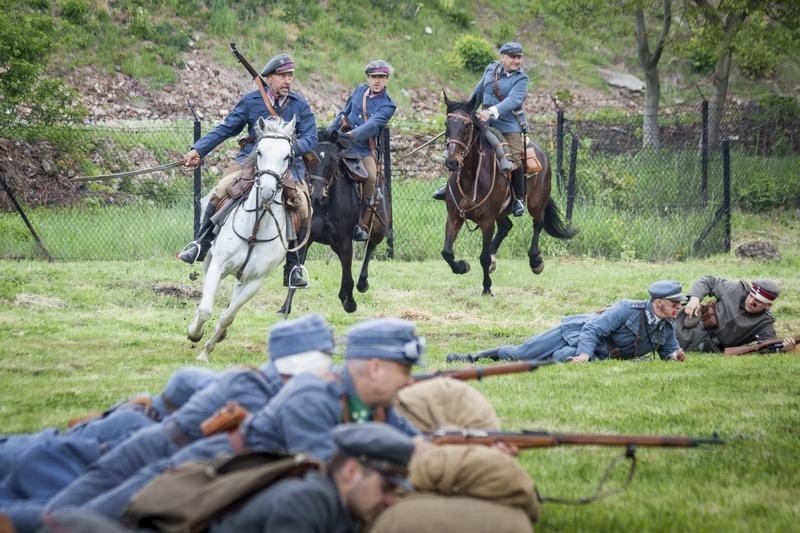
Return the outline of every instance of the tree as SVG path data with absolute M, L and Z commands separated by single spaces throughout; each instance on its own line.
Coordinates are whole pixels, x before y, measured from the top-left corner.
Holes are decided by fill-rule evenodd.
M 709 0 L 695 0 L 686 11 L 685 16 L 693 28 L 700 47 L 714 52 L 716 59 L 713 70 L 713 93 L 709 108 L 709 141 L 714 144 L 720 142 L 721 132 L 721 120 L 724 112 L 734 55 L 738 48 L 743 52 L 743 37 L 760 31 L 755 27 L 759 21 L 766 21 L 772 27 L 774 34 L 773 39 L 769 40 L 776 47 L 780 47 L 780 43 L 786 41 L 785 37 L 797 32 L 800 25 L 800 5 L 796 2 L 791 2 L 760 0 L 720 0 L 713 2 Z
M 672 17 L 672 0 L 623 0 L 611 3 L 606 0 L 550 0 L 550 7 L 561 14 L 564 19 L 569 21 L 575 31 L 603 31 L 607 37 L 607 28 L 603 25 L 598 25 L 596 21 L 608 19 L 609 15 L 622 16 L 631 16 L 633 21 L 636 47 L 640 65 L 644 71 L 645 85 L 645 105 L 643 113 L 643 147 L 657 147 L 661 144 L 658 123 L 658 115 L 660 99 L 660 80 L 658 66 L 669 35 Z M 661 30 L 658 38 L 651 51 L 647 25 L 647 18 L 661 19 Z
M 52 48 L 51 36 L 54 29 L 53 22 L 49 15 L 32 13 L 23 6 L 17 5 L 7 0 L 0 0 L 0 134 L 10 126 L 21 119 L 34 120 L 69 118 L 74 118 L 76 112 L 80 113 L 72 103 L 72 92 L 68 90 L 60 80 L 42 75 Z

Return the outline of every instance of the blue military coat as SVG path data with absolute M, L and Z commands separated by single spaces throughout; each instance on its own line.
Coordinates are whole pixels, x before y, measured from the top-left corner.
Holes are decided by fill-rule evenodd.
M 342 116 L 346 118 L 351 127 L 350 136 L 353 142 L 350 148 L 353 153 L 361 158 L 371 154 L 370 139 L 376 139 L 396 111 L 396 106 L 384 88 L 380 93 L 372 94 L 367 84 L 362 84 L 357 87 L 348 99 L 343 109 L 330 125 L 335 128 L 340 128 L 342 124 Z M 366 94 L 366 116 L 364 112 L 364 98 Z
M 203 157 L 224 141 L 239 134 L 246 126 L 249 140 L 235 157 L 238 162 L 242 162 L 255 146 L 255 125 L 260 117 L 269 118 L 271 115 L 264 102 L 259 90 L 245 94 L 225 119 L 211 131 L 194 144 L 193 148 Z M 287 122 L 295 118 L 296 140 L 292 148 L 296 156 L 293 167 L 293 175 L 296 181 L 302 180 L 305 174 L 305 166 L 301 156 L 313 151 L 318 143 L 316 120 L 310 107 L 301 94 L 291 91 L 282 106 L 274 106 L 275 110 L 281 118 Z
M 610 350 L 619 348 L 619 356 L 623 358 L 633 358 L 648 354 L 654 349 L 662 359 L 667 359 L 678 347 L 674 321 L 656 319 L 651 302 L 645 301 L 621 300 L 602 313 L 574 315 L 563 318 L 561 324 L 547 331 L 530 338 L 518 346 L 503 346 L 498 349 L 498 354 L 501 359 L 546 360 L 552 359 L 559 362 L 563 362 L 581 353 L 590 354 L 592 360 L 608 358 Z
M 283 379 L 271 361 L 258 370 L 243 368 L 226 371 L 213 383 L 192 396 L 183 406 L 168 417 L 159 425 L 138 432 L 99 461 L 87 472 L 64 489 L 49 502 L 49 508 L 55 509 L 84 504 L 119 485 L 148 465 L 156 463 L 173 455 L 184 446 L 202 438 L 201 424 L 229 401 L 234 401 L 254 413 L 264 407 L 283 385 Z
M 490 120 L 487 124 L 503 133 L 522 132 L 521 122 L 525 124 L 523 105 L 526 96 L 529 79 L 527 74 L 522 69 L 507 73 L 503 71 L 500 61 L 494 61 L 487 66 L 482 77 L 474 89 L 472 94 L 485 108 L 496 106 L 499 116 Z M 495 93 L 494 87 L 496 76 L 502 101 Z M 520 113 L 519 120 L 515 114 L 515 110 Z
M 211 533 L 235 532 L 240 533 L 260 533 L 266 531 L 273 533 L 319 532 L 334 533 L 348 533 L 360 530 L 360 524 L 355 521 L 343 504 L 335 484 L 331 478 L 319 472 L 313 471 L 308 473 L 302 478 L 291 478 L 280 482 L 256 495 L 243 507 L 212 526 Z

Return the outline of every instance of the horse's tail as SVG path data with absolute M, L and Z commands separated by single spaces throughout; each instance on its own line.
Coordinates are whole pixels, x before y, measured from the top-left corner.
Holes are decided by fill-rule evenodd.
M 565 223 L 559 210 L 551 196 L 548 200 L 545 209 L 545 214 L 543 223 L 543 227 L 546 232 L 553 237 L 561 239 L 569 239 L 575 236 L 578 231 Z

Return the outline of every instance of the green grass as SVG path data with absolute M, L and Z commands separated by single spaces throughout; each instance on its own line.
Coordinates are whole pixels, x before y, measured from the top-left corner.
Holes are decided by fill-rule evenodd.
M 628 491 L 587 507 L 544 505 L 538 530 L 787 531 L 796 529 L 800 491 L 800 431 L 797 424 L 799 359 L 797 353 L 737 358 L 691 354 L 686 364 L 654 362 L 634 363 L 610 361 L 579 366 L 561 365 L 530 374 L 492 378 L 474 384 L 496 407 L 504 429 L 709 436 L 715 430 L 728 442 L 724 447 L 679 450 L 640 449 L 637 473 Z M 69 418 L 90 412 L 139 391 L 159 389 L 176 367 L 193 364 L 199 348 L 186 341 L 184 332 L 198 299 L 188 295 L 201 284 L 188 279 L 186 266 L 168 258 L 125 262 L 62 262 L 0 261 L 0 411 L 6 433 L 29 431 L 48 425 L 62 426 Z M 725 255 L 663 263 L 568 257 L 549 258 L 543 275 L 532 276 L 525 261 L 501 259 L 494 277 L 494 298 L 480 296 L 480 272 L 455 277 L 442 261 L 380 261 L 372 264 L 370 292 L 356 296 L 360 308 L 352 315 L 344 314 L 335 297 L 339 267 L 325 258 L 310 260 L 311 288 L 297 293 L 294 314 L 316 311 L 327 316 L 339 336 L 359 320 L 379 316 L 400 316 L 414 320 L 428 341 L 428 370 L 444 367 L 446 354 L 517 342 L 556 324 L 561 316 L 591 310 L 623 297 L 645 298 L 649 282 L 672 277 L 688 285 L 706 272 L 746 280 L 764 276 L 776 280 L 784 291 L 775 306 L 778 334 L 800 333 L 800 230 L 795 213 L 779 212 L 766 217 L 742 215 L 734 219 L 734 240 L 770 239 L 782 250 L 782 260 L 765 263 Z M 545 496 L 579 497 L 591 493 L 606 464 L 624 450 L 587 447 L 564 447 L 523 452 L 519 459 Z M 264 358 L 264 338 L 286 293 L 274 272 L 254 299 L 241 310 L 226 339 L 211 356 L 211 367 L 220 369 L 237 364 L 258 365 Z M 232 284 L 229 278 L 218 293 L 217 306 L 225 305 Z M 612 479 L 621 481 L 624 473 L 619 469 Z

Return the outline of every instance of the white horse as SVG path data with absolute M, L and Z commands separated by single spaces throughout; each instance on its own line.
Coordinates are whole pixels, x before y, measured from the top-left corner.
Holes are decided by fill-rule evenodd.
M 245 201 L 236 207 L 226 219 L 202 265 L 203 275 L 203 289 L 202 298 L 187 332 L 189 340 L 196 342 L 202 339 L 204 324 L 211 318 L 214 298 L 220 283 L 227 276 L 233 274 L 237 277 L 228 306 L 221 314 L 214 333 L 207 341 L 197 360 L 206 361 L 217 343 L 222 340 L 240 308 L 255 295 L 267 275 L 284 260 L 287 248 L 286 219 L 281 191 L 284 179 L 291 179 L 291 164 L 294 158 L 292 147 L 294 138 L 295 120 L 286 123 L 279 119 L 265 119 L 261 118 L 255 128 L 258 139 L 254 149 L 245 161 L 245 168 L 255 164 L 254 184 Z

